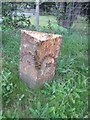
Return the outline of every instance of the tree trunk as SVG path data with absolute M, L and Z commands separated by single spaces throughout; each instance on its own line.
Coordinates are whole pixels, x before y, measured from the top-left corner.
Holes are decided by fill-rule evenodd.
M 59 8 L 60 16 L 58 16 L 57 20 L 58 18 L 58 24 L 62 26 L 64 26 L 64 17 L 63 19 L 64 13 L 64 9 L 65 5 L 64 2 L 60 2 L 62 3 L 59 3 Z
M 65 12 L 64 9 L 65 5 L 64 2 L 61 2 L 60 5 L 61 10 L 61 14 L 65 14 L 63 13 Z M 60 19 L 60 25 L 63 26 L 64 26 L 64 20 L 63 15 L 62 15 Z
M 13 3 L 14 11 L 14 26 L 16 29 L 17 23 L 16 19 L 17 15 L 17 3 Z
M 67 4 L 66 11 L 66 18 L 67 16 L 66 23 L 66 28 L 71 28 L 72 25 L 77 16 L 78 15 L 79 15 L 80 11 L 79 7 L 80 9 L 79 4 L 75 4 L 75 2 L 73 2 L 71 3 L 68 5 Z
M 36 0 L 36 29 L 38 32 L 39 28 L 39 0 Z
M 63 12 L 59 14 L 63 14 L 59 16 L 58 19 L 58 24 L 69 29 L 70 29 L 74 21 L 78 14 L 80 14 L 80 7 L 79 3 L 72 2 L 68 3 L 63 2 L 61 3 L 60 4 L 60 9 L 64 11 Z

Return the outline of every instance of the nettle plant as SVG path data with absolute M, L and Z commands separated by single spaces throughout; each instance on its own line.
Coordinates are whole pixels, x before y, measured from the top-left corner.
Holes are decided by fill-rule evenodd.
M 3 25 L 11 27 L 20 28 L 26 27 L 30 27 L 31 23 L 31 16 L 26 17 L 24 14 L 20 14 L 22 15 L 16 15 L 12 17 L 12 15 L 9 15 L 5 17 L 5 16 L 1 19 L 3 19 Z
M 2 93 L 2 97 L 5 102 L 6 100 L 5 104 L 7 104 L 11 101 L 9 96 L 12 94 L 15 87 L 15 85 L 11 82 L 8 81 L 13 78 L 10 77 L 12 77 L 11 74 L 12 73 L 8 70 L 3 70 L 1 74 L 2 74 L 2 89 L 3 89 Z
M 68 29 L 64 28 L 65 27 L 60 26 L 57 24 L 53 24 L 52 21 L 48 20 L 48 22 L 47 26 L 40 27 L 40 31 L 54 34 L 59 34 L 64 35 L 62 34 L 67 35 L 68 33 Z

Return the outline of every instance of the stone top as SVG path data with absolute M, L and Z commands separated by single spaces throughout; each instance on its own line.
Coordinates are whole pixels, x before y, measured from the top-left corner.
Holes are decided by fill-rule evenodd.
M 57 34 L 50 34 L 42 32 L 32 31 L 24 30 L 22 30 L 20 31 L 28 35 L 29 35 L 34 38 L 35 38 L 35 40 L 36 42 L 49 40 L 49 39 L 62 38 L 62 36 Z

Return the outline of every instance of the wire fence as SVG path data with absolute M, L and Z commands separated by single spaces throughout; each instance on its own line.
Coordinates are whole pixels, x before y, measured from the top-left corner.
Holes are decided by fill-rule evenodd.
M 57 2 L 58 3 L 54 2 L 49 2 L 51 3 L 45 2 L 47 3 L 43 3 L 39 5 L 40 12 L 40 16 L 47 16 L 46 21 L 50 21 L 49 20 L 52 22 L 56 22 L 52 20 L 52 16 L 50 19 L 49 15 L 53 16 L 57 20 L 57 24 L 59 24 L 61 26 L 68 28 L 72 28 L 75 23 L 80 24 L 88 22 L 88 20 L 90 17 L 88 12 L 90 8 L 89 5 L 89 3 L 88 2 L 84 3 L 79 3 L 81 2 L 75 3 L 75 2 L 73 3 Z M 31 9 L 28 10 L 30 14 L 35 16 L 36 15 L 35 12 L 35 5 L 32 5 L 32 9 Z M 41 24 L 44 20 L 40 19 L 39 23 Z
M 83 31 L 87 29 L 88 25 L 88 21 L 90 20 L 89 10 L 90 10 L 89 2 L 84 3 L 76 2 L 66 3 L 68 2 L 44 2 L 39 4 L 39 25 L 44 26 L 50 22 L 53 24 L 56 24 L 65 28 L 70 29 L 74 28 L 75 30 L 77 27 L 78 31 L 83 30 Z M 32 25 L 33 23 L 36 27 L 36 4 L 34 3 L 29 3 L 25 2 L 27 3 L 12 3 L 17 5 L 17 7 L 15 7 L 12 11 L 13 15 L 17 14 L 18 15 L 25 14 L 25 16 L 31 16 L 32 20 L 31 18 Z M 3 11 L 3 8 L 2 9 Z M 82 29 L 79 29 L 80 28 Z
M 63 2 L 65 3 L 61 2 L 62 3 L 58 2 L 60 3 L 44 3 L 40 5 L 40 15 L 44 15 L 47 16 L 47 20 L 50 20 L 54 25 L 55 20 L 53 23 L 52 19 L 49 18 L 48 15 L 54 16 L 56 20 L 58 25 L 66 28 L 70 30 L 74 30 L 72 29 L 76 30 L 76 28 L 78 32 L 81 32 L 82 31 L 86 33 L 88 32 L 88 22 L 90 18 L 89 11 L 90 7 L 88 2 L 84 3 L 67 3 Z M 41 20 L 40 23 L 42 22 Z

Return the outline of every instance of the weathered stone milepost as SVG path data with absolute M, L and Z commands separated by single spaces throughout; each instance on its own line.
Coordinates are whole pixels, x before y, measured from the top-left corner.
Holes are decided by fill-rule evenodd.
M 54 77 L 55 71 L 55 67 L 57 60 L 60 47 L 60 45 L 62 37 L 61 35 L 53 34 L 44 33 L 40 32 L 33 31 L 21 30 L 20 50 L 20 54 L 19 67 L 19 74 L 20 78 L 26 82 L 30 87 L 33 87 L 41 84 L 48 80 L 50 80 Z

